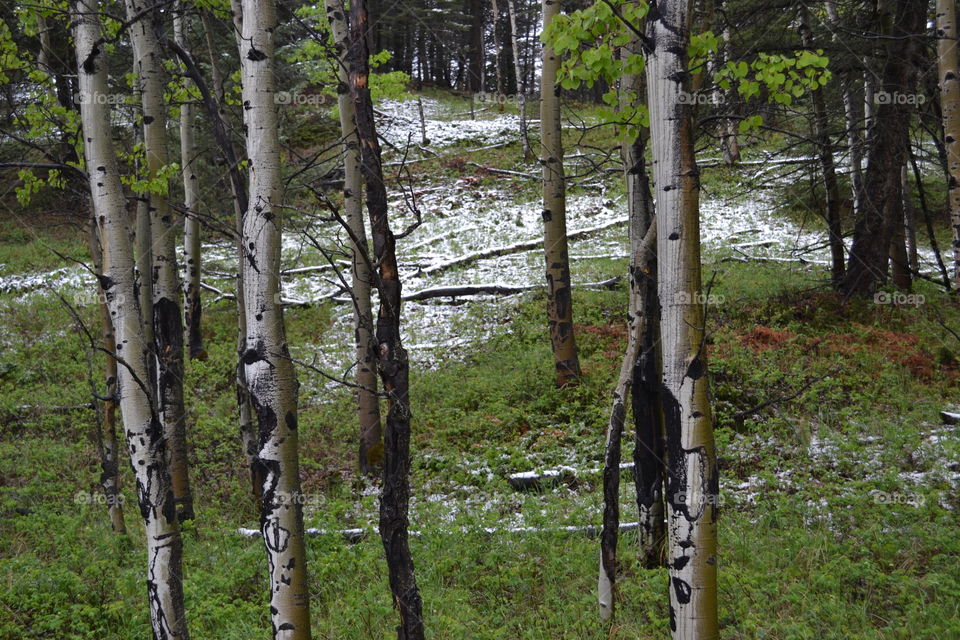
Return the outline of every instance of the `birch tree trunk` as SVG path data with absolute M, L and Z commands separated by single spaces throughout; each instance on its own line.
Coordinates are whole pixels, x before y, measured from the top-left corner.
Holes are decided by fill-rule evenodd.
M 952 231 L 953 254 L 952 276 L 956 284 L 960 286 L 960 75 L 960 64 L 958 64 L 958 33 L 955 1 L 937 0 L 936 7 L 936 22 L 938 49 L 938 65 L 943 123 L 949 176 L 948 200 Z
M 647 79 L 658 223 L 657 246 L 663 368 L 662 405 L 666 435 L 667 457 L 668 563 L 670 578 L 670 624 L 674 639 L 707 640 L 718 637 L 717 598 L 717 514 L 718 479 L 711 410 L 709 405 L 704 343 L 698 201 L 698 171 L 695 160 L 690 106 L 679 99 L 688 79 L 686 54 L 689 42 L 690 6 L 686 0 L 670 0 L 650 5 L 647 34 L 652 46 L 647 58 Z
M 194 104 L 188 100 L 180 106 L 180 155 L 184 194 L 184 206 L 187 211 L 184 221 L 184 246 L 183 257 L 186 269 L 186 278 L 184 282 L 184 319 L 189 357 L 193 359 L 206 359 L 206 354 L 201 329 L 201 286 L 200 224 L 195 214 L 199 198 L 199 190 L 194 166 L 197 152 L 194 136 L 194 126 L 196 115 Z M 173 14 L 174 33 L 175 42 L 186 51 L 190 50 L 184 31 L 183 16 L 186 4 L 178 2 Z M 183 82 L 186 88 L 190 87 L 191 81 L 186 77 Z
M 177 262 L 176 231 L 171 210 L 166 196 L 154 193 L 149 195 L 152 262 L 153 316 L 152 321 L 157 368 L 157 408 L 170 448 L 170 472 L 179 518 L 193 519 L 193 500 L 189 481 L 183 389 L 184 366 L 183 359 L 183 329 L 180 301 L 181 292 Z M 162 14 L 157 10 L 148 10 L 147 0 L 125 0 L 128 18 L 141 17 L 130 25 L 129 33 L 133 47 L 136 73 L 141 95 L 144 149 L 146 154 L 147 175 L 154 180 L 168 163 L 166 148 L 166 106 L 163 98 L 164 84 L 160 46 L 154 28 L 162 26 Z
M 362 473 L 371 473 L 383 460 L 382 431 L 378 398 L 371 300 L 371 285 L 373 277 L 369 261 L 370 257 L 362 209 L 361 162 L 354 103 L 349 91 L 349 76 L 347 69 L 350 40 L 346 14 L 337 0 L 327 0 L 327 13 L 340 61 L 338 105 L 344 146 L 344 208 L 349 229 L 352 257 L 351 270 L 357 367 L 356 373 L 358 413 L 360 431 L 359 446 L 359 465 Z
M 515 76 L 515 87 L 520 118 L 520 131 L 524 160 L 530 159 L 532 155 L 529 139 L 526 120 L 526 88 L 523 83 L 522 68 L 520 60 L 515 5 L 514 0 L 507 0 L 508 9 L 511 31 L 511 42 Z
M 147 554 L 146 581 L 153 633 L 156 640 L 188 637 L 183 601 L 181 562 L 182 544 L 169 470 L 169 452 L 164 431 L 158 417 L 148 383 L 149 346 L 144 337 L 137 301 L 133 259 L 126 219 L 125 200 L 115 153 L 111 142 L 109 113 L 106 105 L 95 98 L 80 105 L 86 167 L 91 171 L 90 186 L 94 212 L 106 252 L 104 260 L 105 271 L 97 276 L 105 295 L 116 334 L 116 354 L 118 361 L 117 390 L 132 468 L 136 479 L 138 503 L 145 527 Z M 95 0 L 75 0 L 70 5 L 80 93 L 91 96 L 107 95 L 107 62 L 100 47 L 99 3 Z
M 621 147 L 627 193 L 631 250 L 630 255 L 630 290 L 627 314 L 628 342 L 613 399 L 607 431 L 605 461 L 603 472 L 604 510 L 598 588 L 601 619 L 610 619 L 616 611 L 617 548 L 619 528 L 619 488 L 622 433 L 625 421 L 627 396 L 631 396 L 635 428 L 634 479 L 637 492 L 639 552 L 645 564 L 649 566 L 652 556 L 659 560 L 658 550 L 663 536 L 662 468 L 661 425 L 658 403 L 656 370 L 651 371 L 648 363 L 655 365 L 658 308 L 656 286 L 656 223 L 645 163 L 646 132 L 642 132 L 634 141 Z M 620 80 L 622 101 L 629 104 L 642 99 L 643 84 L 641 75 L 627 75 Z M 634 38 L 621 57 L 640 52 L 640 39 Z
M 372 234 L 373 260 L 379 267 L 377 283 L 380 303 L 377 316 L 376 333 L 379 372 L 388 401 L 384 442 L 383 486 L 380 505 L 379 529 L 386 556 L 391 591 L 401 619 L 396 632 L 398 640 L 424 640 L 422 604 L 408 543 L 409 457 L 411 414 L 409 399 L 409 363 L 407 353 L 402 344 L 400 328 L 401 291 L 394 235 L 389 225 L 387 196 L 369 86 L 369 53 L 366 35 L 369 28 L 366 0 L 352 0 L 350 18 L 349 84 L 356 114 L 357 135 L 361 154 L 361 170 L 366 188 L 366 200 Z
M 498 35 L 498 28 L 500 20 L 500 12 L 497 0 L 491 0 L 492 18 L 492 37 L 494 52 L 495 77 L 497 97 L 496 101 L 499 112 L 504 112 L 504 94 L 501 65 L 501 44 Z
M 543 202 L 544 242 L 547 289 L 547 317 L 555 365 L 556 383 L 561 387 L 573 382 L 580 376 L 580 367 L 574 333 L 569 261 L 566 228 L 565 185 L 560 110 L 560 87 L 557 83 L 559 60 L 551 46 L 544 45 L 542 53 L 541 104 L 541 164 L 543 168 Z M 543 0 L 543 31 L 547 29 L 554 16 L 559 15 L 560 5 L 558 0 Z
M 117 384 L 117 361 L 111 354 L 116 353 L 116 340 L 105 291 L 98 282 L 98 307 L 101 315 L 102 347 L 107 354 L 105 366 L 106 399 L 102 401 L 102 420 L 98 426 L 98 447 L 101 460 L 101 471 L 100 482 L 104 492 L 113 531 L 120 534 L 126 534 L 126 530 L 119 490 L 119 469 L 116 434 Z M 105 267 L 104 258 L 108 253 L 98 235 L 98 226 L 95 218 L 91 218 L 88 233 L 88 242 L 94 273 L 99 274 L 110 272 L 109 267 Z
M 244 260 L 241 266 L 247 334 L 243 358 L 246 380 L 260 431 L 256 461 L 262 472 L 261 529 L 269 563 L 270 607 L 275 640 L 308 640 L 311 636 L 301 493 L 298 464 L 297 403 L 298 383 L 286 340 L 280 293 L 279 273 L 281 242 L 280 210 L 273 208 L 280 204 L 280 162 L 274 67 L 274 34 L 277 24 L 274 0 L 242 0 L 242 34 L 239 45 L 249 176 L 249 200 L 243 223 Z

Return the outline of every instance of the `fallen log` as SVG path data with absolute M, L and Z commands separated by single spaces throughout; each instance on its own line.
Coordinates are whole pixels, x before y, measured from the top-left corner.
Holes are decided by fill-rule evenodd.
M 460 297 L 480 295 L 512 295 L 542 288 L 543 284 L 523 285 L 483 284 L 476 285 L 442 286 L 429 288 L 403 295 L 402 300 L 407 301 L 420 301 L 444 297 Z M 586 283 L 575 286 L 581 288 L 610 288 L 620 281 L 621 276 L 616 276 L 607 280 L 599 282 Z
M 569 526 L 547 527 L 465 527 L 454 530 L 438 530 L 434 532 L 442 535 L 485 534 L 495 535 L 504 534 L 549 533 L 567 533 L 580 534 L 592 539 L 599 536 L 602 527 L 595 525 L 567 525 Z M 377 529 L 369 528 L 330 529 L 306 528 L 305 535 L 309 538 L 337 535 L 343 538 L 348 544 L 355 544 L 368 537 L 380 535 Z M 239 528 L 236 533 L 248 538 L 261 537 L 261 531 L 257 529 Z M 638 522 L 621 523 L 619 527 L 621 532 L 637 530 Z M 410 530 L 407 534 L 413 537 L 421 537 L 425 532 Z

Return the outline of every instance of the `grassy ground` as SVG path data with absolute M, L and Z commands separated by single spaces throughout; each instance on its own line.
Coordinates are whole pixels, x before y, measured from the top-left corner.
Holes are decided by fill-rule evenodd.
M 723 638 L 960 638 L 960 499 L 953 478 L 960 455 L 958 432 L 940 429 L 937 412 L 957 397 L 959 341 L 942 324 L 960 331 L 960 308 L 925 282 L 916 288 L 925 297 L 922 306 L 843 302 L 824 289 L 825 272 L 787 264 L 729 262 L 706 266 L 705 273 L 716 271 L 708 348 L 722 472 L 720 607 Z M 599 465 L 610 392 L 624 345 L 625 289 L 576 293 L 575 312 L 585 379 L 581 387 L 553 389 L 542 297 L 535 294 L 505 299 L 499 313 L 510 321 L 495 338 L 433 363 L 416 362 L 411 376 L 414 422 L 411 526 L 422 534 L 411 541 L 430 638 L 445 639 L 666 638 L 666 571 L 640 569 L 625 535 L 618 620 L 611 626 L 599 623 L 595 601 L 597 541 L 570 534 L 482 532 L 483 526 L 597 524 L 601 515 L 597 476 L 530 494 L 515 494 L 505 480 L 509 472 L 567 464 L 587 469 Z M 142 580 L 144 551 L 129 469 L 122 469 L 129 537 L 112 535 L 102 504 L 90 504 L 99 476 L 92 411 L 62 413 L 21 407 L 84 404 L 89 397 L 87 352 L 67 312 L 55 297 L 0 295 L 0 639 L 116 639 L 141 638 L 149 633 Z M 199 516 L 185 531 L 185 596 L 194 638 L 245 639 L 269 634 L 264 559 L 259 540 L 235 535 L 238 526 L 255 527 L 233 413 L 232 378 L 235 318 L 228 302 L 205 309 L 208 360 L 189 365 L 190 456 Z M 376 493 L 354 475 L 354 430 L 349 393 L 324 391 L 316 375 L 302 370 L 301 454 L 307 527 L 367 526 L 376 515 Z M 395 624 L 380 543 L 372 536 L 353 546 L 330 534 L 308 543 L 314 637 L 342 640 L 392 637 Z M 18 270 L 59 265 L 43 245 L 80 255 L 77 237 L 35 219 L 20 237 L 9 231 L 0 236 L 0 262 Z M 289 340 L 294 345 L 318 345 L 330 325 L 330 309 L 321 305 L 287 312 Z M 625 271 L 624 260 L 584 261 L 583 275 Z M 515 146 L 488 160 L 504 168 L 522 167 Z M 630 520 L 632 495 L 623 487 L 623 517 Z M 762 409 L 737 415 L 770 399 L 795 396 Z M 81 307 L 82 316 L 95 327 L 95 307 Z

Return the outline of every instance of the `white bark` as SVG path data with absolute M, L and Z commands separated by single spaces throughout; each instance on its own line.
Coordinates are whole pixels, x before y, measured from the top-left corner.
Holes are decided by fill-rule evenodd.
M 960 74 L 960 63 L 958 63 L 958 36 L 956 3 L 951 0 L 938 0 L 936 4 L 936 21 L 938 41 L 938 65 L 949 182 L 948 202 L 951 217 L 953 256 L 952 276 L 956 285 L 960 285 Z
M 557 385 L 562 386 L 575 381 L 581 374 L 574 332 L 566 225 L 566 205 L 560 111 L 560 88 L 557 82 L 559 59 L 552 47 L 544 45 L 542 51 L 541 102 L 541 164 L 543 168 L 543 211 L 545 259 L 548 288 L 547 314 L 555 366 Z M 560 0 L 543 0 L 543 30 L 547 29 L 554 16 L 560 15 Z
M 520 119 L 520 132 L 523 148 L 524 159 L 529 159 L 532 154 L 529 141 L 526 119 L 526 88 L 523 81 L 522 72 L 522 67 L 519 55 L 519 37 L 517 30 L 516 14 L 514 0 L 507 0 L 508 11 L 511 29 L 511 42 L 514 66 L 516 94 Z
M 184 339 L 188 346 L 190 357 L 204 359 L 206 355 L 200 330 L 201 299 L 200 294 L 201 266 L 200 243 L 200 226 L 196 211 L 199 200 L 198 178 L 196 174 L 195 161 L 197 150 L 194 137 L 194 126 L 196 115 L 195 105 L 188 101 L 180 106 L 179 122 L 180 136 L 180 160 L 184 194 L 184 207 L 187 211 L 184 224 L 183 259 L 186 270 L 186 278 L 184 282 Z M 184 20 L 183 16 L 186 6 L 183 2 L 178 2 L 174 12 L 173 22 L 176 43 L 186 51 L 190 50 L 184 30 Z M 189 88 L 193 85 L 189 79 L 184 79 L 185 88 Z
M 118 394 L 131 464 L 136 480 L 138 501 L 145 527 L 148 558 L 146 579 L 154 638 L 188 638 L 183 605 L 181 563 L 182 546 L 169 472 L 167 443 L 147 387 L 149 346 L 144 338 L 136 295 L 132 252 L 125 214 L 126 204 L 115 154 L 111 140 L 108 108 L 96 99 L 80 104 L 86 166 L 89 170 L 93 210 L 108 252 L 105 261 L 106 272 L 99 277 L 115 328 L 117 356 L 120 363 L 117 379 Z M 71 4 L 80 93 L 92 96 L 107 95 L 107 67 L 100 44 L 99 6 L 97 0 L 78 0 Z
M 659 233 L 657 245 L 663 367 L 662 401 L 667 439 L 668 509 L 668 555 L 671 629 L 674 639 L 707 640 L 718 636 L 716 530 L 718 485 L 711 413 L 708 400 L 702 304 L 689 304 L 702 296 L 698 202 L 698 173 L 694 156 L 690 106 L 679 98 L 685 87 L 691 5 L 686 0 L 656 2 L 647 18 L 652 50 L 647 59 L 648 99 Z
M 269 564 L 270 604 L 275 640 L 308 640 L 311 636 L 297 442 L 297 394 L 298 384 L 286 341 L 280 294 L 279 268 L 281 239 L 280 212 L 280 162 L 274 70 L 274 34 L 277 24 L 275 3 L 271 0 L 244 0 L 242 4 L 242 33 L 239 46 L 247 153 L 250 163 L 248 208 L 243 220 L 243 248 L 246 256 L 241 266 L 247 335 L 243 358 L 247 383 L 257 416 L 260 434 L 256 462 L 263 472 L 261 527 Z
M 188 471 L 185 416 L 183 396 L 183 329 L 180 299 L 180 284 L 177 263 L 176 230 L 166 194 L 149 194 L 152 261 L 153 311 L 152 324 L 157 365 L 157 408 L 170 449 L 170 473 L 179 514 L 182 519 L 193 518 L 193 504 Z M 165 86 L 160 47 L 154 28 L 159 15 L 147 11 L 150 0 L 124 0 L 128 17 L 141 16 L 130 26 L 129 33 L 134 53 L 134 63 L 142 104 L 143 137 L 148 177 L 153 180 L 167 164 L 166 106 L 163 96 Z
M 371 296 L 372 275 L 369 260 L 371 260 L 363 216 L 360 152 L 356 129 L 355 107 L 348 88 L 347 55 L 349 47 L 349 32 L 345 10 L 336 0 L 327 0 L 327 15 L 339 55 L 339 86 L 338 105 L 342 134 L 344 141 L 344 211 L 351 238 L 351 282 L 353 298 L 355 332 L 357 400 L 360 437 L 359 463 L 362 472 L 371 472 L 383 459 L 382 428 L 377 393 L 377 379 Z M 423 128 L 422 103 L 418 100 Z M 425 131 L 422 136 L 426 145 Z

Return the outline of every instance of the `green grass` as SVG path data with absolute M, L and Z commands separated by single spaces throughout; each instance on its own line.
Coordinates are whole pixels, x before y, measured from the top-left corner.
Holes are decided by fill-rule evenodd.
M 960 638 L 960 498 L 939 469 L 960 457 L 958 432 L 945 432 L 935 446 L 923 434 L 940 425 L 936 413 L 958 396 L 960 342 L 940 324 L 960 331 L 960 307 L 928 283 L 917 283 L 926 303 L 911 308 L 841 300 L 824 289 L 825 271 L 782 264 L 732 262 L 705 267 L 720 302 L 708 312 L 709 360 L 723 485 L 720 527 L 720 615 L 723 639 Z M 411 540 L 430 638 L 535 639 L 663 638 L 668 636 L 666 571 L 641 569 L 624 535 L 618 616 L 613 626 L 600 623 L 595 604 L 597 541 L 561 533 L 483 533 L 482 528 L 522 523 L 534 526 L 599 523 L 600 497 L 597 477 L 531 494 L 513 494 L 505 479 L 509 472 L 568 464 L 589 469 L 601 461 L 609 398 L 621 358 L 626 290 L 576 292 L 574 304 L 584 379 L 580 387 L 554 389 L 542 296 L 533 294 L 504 301 L 499 311 L 510 319 L 509 330 L 441 361 L 436 368 L 417 367 L 411 372 L 413 417 L 412 527 L 423 534 Z M 129 537 L 111 534 L 104 507 L 83 499 L 98 490 L 94 415 L 83 409 L 62 413 L 20 407 L 83 404 L 89 396 L 87 355 L 68 313 L 52 296 L 0 296 L 0 639 L 128 640 L 150 634 L 143 581 L 144 544 L 128 468 L 121 469 Z M 260 541 L 235 535 L 237 527 L 255 527 L 234 415 L 235 314 L 229 302 L 205 308 L 206 361 L 189 363 L 186 381 L 191 465 L 199 518 L 185 529 L 185 594 L 192 636 L 232 640 L 267 637 L 269 630 L 265 560 Z M 367 526 L 378 503 L 354 473 L 354 420 L 348 391 L 325 392 L 317 375 L 301 369 L 301 462 L 308 528 Z M 308 542 L 314 637 L 347 640 L 391 638 L 395 624 L 381 545 L 375 536 L 351 546 L 336 536 L 318 536 Z M 54 267 L 61 263 L 40 249 L 46 244 L 82 255 L 77 237 L 37 224 L 26 248 L 6 231 L 0 238 L 0 264 Z M 287 311 L 289 342 L 306 350 L 322 342 L 331 324 L 332 308 L 322 305 Z M 584 280 L 626 270 L 624 260 L 588 260 L 575 266 Z M 474 161 L 508 168 L 522 166 L 516 145 Z M 736 176 L 714 170 L 708 189 L 733 190 Z M 880 503 L 876 493 L 912 495 L 914 504 Z M 738 419 L 737 413 L 773 398 L 797 395 Z M 417 174 L 434 180 L 454 177 L 456 168 L 437 176 L 438 162 Z M 623 520 L 632 519 L 631 492 L 623 482 Z M 88 326 L 96 327 L 96 308 L 79 307 Z M 924 482 L 911 485 L 900 474 L 926 472 Z

